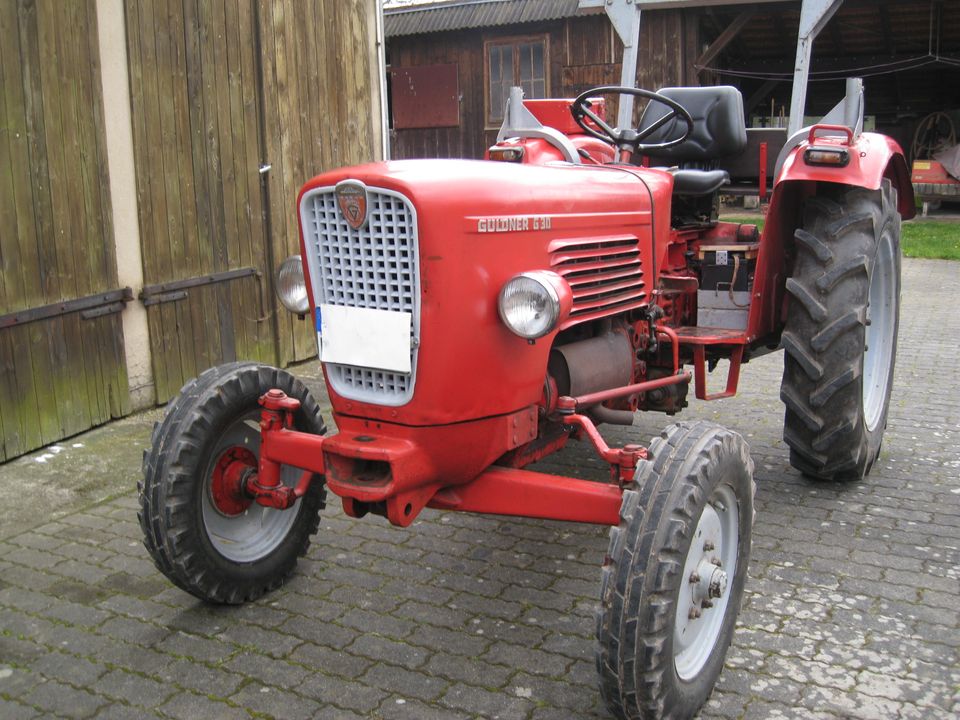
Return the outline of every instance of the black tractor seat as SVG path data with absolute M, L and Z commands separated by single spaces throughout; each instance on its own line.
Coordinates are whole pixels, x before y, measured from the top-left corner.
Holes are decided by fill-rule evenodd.
M 725 170 L 678 169 L 670 171 L 674 179 L 673 193 L 678 195 L 695 196 L 702 196 L 709 195 L 717 191 L 723 186 L 730 183 L 729 173 Z
M 693 120 L 693 127 L 688 138 L 682 144 L 659 151 L 651 160 L 651 165 L 680 167 L 671 171 L 674 176 L 674 194 L 694 196 L 709 195 L 730 181 L 728 173 L 723 170 L 715 169 L 720 159 L 741 154 L 747 143 L 742 97 L 740 91 L 730 86 L 663 88 L 657 92 L 681 104 L 690 114 Z M 644 140 L 649 143 L 666 142 L 681 135 L 686 126 L 675 117 Z M 645 109 L 640 122 L 640 132 L 653 125 L 670 111 L 666 106 L 651 102 Z

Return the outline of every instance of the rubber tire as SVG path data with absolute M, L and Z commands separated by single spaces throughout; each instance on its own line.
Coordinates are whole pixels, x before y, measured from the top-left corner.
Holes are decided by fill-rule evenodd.
M 747 445 L 740 435 L 707 421 L 677 423 L 667 428 L 649 446 L 649 459 L 638 464 L 634 490 L 624 491 L 619 527 L 611 528 L 608 555 L 602 570 L 601 603 L 597 616 L 598 651 L 596 657 L 601 693 L 611 713 L 622 720 L 692 718 L 708 698 L 720 673 L 732 637 L 746 581 L 754 513 L 753 465 Z M 674 625 L 684 563 L 703 510 L 715 487 L 724 482 L 731 486 L 739 503 L 739 540 L 737 566 L 730 585 L 725 617 L 708 660 L 694 679 L 685 682 L 677 675 L 673 649 Z
M 792 277 L 786 281 L 789 304 L 781 343 L 784 349 L 784 369 L 780 396 L 786 407 L 783 437 L 790 449 L 790 464 L 807 476 L 826 481 L 860 480 L 867 475 L 879 453 L 886 422 L 895 364 L 900 297 L 900 216 L 897 210 L 897 193 L 887 179 L 878 192 L 841 186 L 821 186 L 821 192 L 806 201 L 802 227 L 795 232 L 796 257 Z M 862 387 L 868 299 L 879 250 L 884 233 L 893 245 L 895 297 L 892 345 L 880 419 L 872 430 L 865 423 Z
M 304 555 L 319 525 L 319 512 L 324 508 L 326 493 L 322 476 L 315 476 L 306 494 L 290 512 L 298 513 L 286 536 L 270 554 L 253 562 L 240 563 L 229 560 L 215 550 L 206 532 L 201 511 L 201 493 L 206 492 L 205 469 L 211 459 L 209 454 L 223 430 L 239 416 L 259 407 L 258 398 L 270 388 L 279 388 L 302 403 L 294 422 L 298 430 L 322 435 L 326 432 L 318 404 L 304 385 L 287 372 L 257 363 L 239 362 L 213 367 L 185 384 L 175 399 L 169 404 L 163 421 L 154 425 L 150 449 L 143 454 L 143 480 L 138 485 L 140 508 L 138 515 L 146 547 L 157 568 L 181 589 L 209 603 L 236 604 L 254 600 L 281 585 L 294 570 L 298 557 Z

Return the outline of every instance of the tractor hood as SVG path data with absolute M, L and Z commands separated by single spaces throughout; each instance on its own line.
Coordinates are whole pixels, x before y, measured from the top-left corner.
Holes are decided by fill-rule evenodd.
M 645 305 L 653 285 L 653 197 L 671 192 L 669 175 L 634 168 L 524 165 L 483 161 L 425 160 L 379 163 L 338 170 L 315 177 L 303 189 L 299 199 L 302 247 L 313 309 L 348 304 L 407 312 L 411 317 L 409 369 L 325 367 L 331 398 L 338 413 L 411 425 L 446 424 L 509 413 L 537 402 L 543 389 L 550 346 L 557 330 L 533 342 L 514 335 L 500 319 L 497 305 L 500 289 L 514 274 L 545 269 L 561 275 L 571 288 L 574 307 L 560 328 Z M 369 332 L 390 334 L 374 324 Z

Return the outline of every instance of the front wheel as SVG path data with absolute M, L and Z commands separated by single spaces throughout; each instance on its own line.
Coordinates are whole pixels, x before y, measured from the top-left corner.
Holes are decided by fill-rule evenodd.
M 283 583 L 307 548 L 312 534 L 316 532 L 325 495 L 322 478 L 315 475 L 306 494 L 287 510 L 264 507 L 252 501 L 243 491 L 243 473 L 256 470 L 260 445 L 260 396 L 273 387 L 302 402 L 294 418 L 297 429 L 321 435 L 325 430 L 317 403 L 302 383 L 280 369 L 249 363 L 234 363 L 213 368 L 188 383 L 169 407 L 164 420 L 154 428 L 150 449 L 144 455 L 139 517 L 145 545 L 158 568 L 179 587 L 207 602 L 234 604 L 252 600 Z M 295 486 L 304 471 L 283 465 L 280 480 L 286 485 Z
M 897 210 L 897 196 L 888 179 L 878 191 L 835 186 L 806 201 L 802 228 L 795 231 L 796 258 L 792 276 L 785 285 L 791 299 L 781 343 L 785 351 L 781 398 L 785 404 L 784 439 L 790 448 L 790 463 L 806 475 L 823 480 L 860 480 L 868 474 L 878 455 L 885 427 L 895 364 L 900 302 L 900 216 Z
M 634 490 L 624 492 L 620 525 L 611 529 L 609 552 L 602 572 L 601 605 L 597 619 L 597 665 L 602 695 L 614 716 L 627 720 L 690 719 L 709 697 L 721 669 L 735 626 L 746 579 L 753 519 L 753 466 L 746 443 L 738 434 L 708 422 L 674 424 L 649 446 L 650 458 L 638 464 Z

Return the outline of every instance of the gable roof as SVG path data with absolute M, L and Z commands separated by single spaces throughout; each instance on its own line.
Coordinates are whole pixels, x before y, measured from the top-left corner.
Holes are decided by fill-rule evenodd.
M 384 6 L 384 34 L 389 37 L 514 24 L 519 23 L 561 19 L 581 14 L 578 8 L 578 0 L 449 0 L 445 2 L 430 1 L 426 2 L 414 0 L 403 5 L 392 3 Z M 587 14 L 595 11 L 582 11 Z

